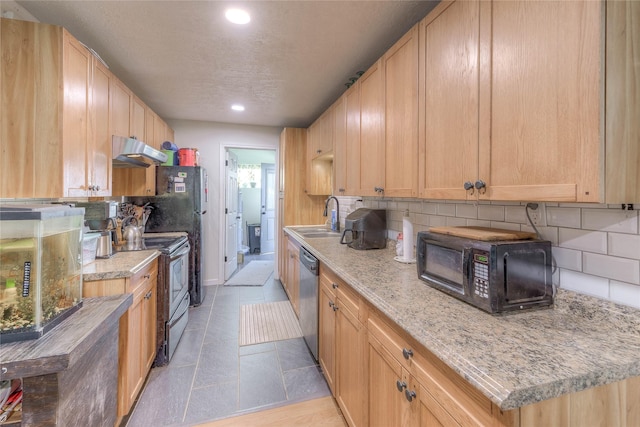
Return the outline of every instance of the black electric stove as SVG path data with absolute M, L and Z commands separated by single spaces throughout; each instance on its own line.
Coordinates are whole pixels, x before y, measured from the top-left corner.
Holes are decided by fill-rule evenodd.
M 168 254 L 173 252 L 188 240 L 187 236 L 174 236 L 170 237 L 166 236 L 153 237 L 145 234 L 139 244 L 131 245 L 126 244 L 117 246 L 115 246 L 115 252 L 125 252 L 145 250 L 151 250 L 155 249 Z

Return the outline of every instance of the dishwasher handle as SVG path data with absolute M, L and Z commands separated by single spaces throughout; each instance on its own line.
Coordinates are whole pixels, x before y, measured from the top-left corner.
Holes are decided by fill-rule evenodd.
M 315 275 L 319 275 L 318 266 L 319 268 L 319 263 L 317 259 L 308 251 L 304 247 L 300 247 L 300 262 L 304 267 Z

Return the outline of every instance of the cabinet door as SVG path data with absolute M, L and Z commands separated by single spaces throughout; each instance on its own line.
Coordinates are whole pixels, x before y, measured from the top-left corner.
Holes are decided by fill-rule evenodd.
M 447 412 L 442 407 L 425 388 L 418 384 L 419 390 L 418 396 L 419 412 L 419 418 L 418 427 L 451 427 L 460 426 L 460 424 Z
M 392 197 L 416 197 L 418 193 L 418 42 L 418 26 L 416 25 L 391 48 L 383 57 L 385 84 L 385 154 L 385 195 Z
M 157 321 L 156 317 L 157 309 L 157 273 L 147 279 L 149 282 L 148 290 L 144 297 L 142 308 L 142 319 L 144 327 L 142 332 L 141 355 L 141 363 L 143 379 L 151 367 L 155 358 L 157 348 L 156 333 Z
M 130 136 L 130 100 L 131 94 L 128 88 L 115 77 L 112 80 L 110 98 L 110 112 L 112 131 L 113 135 L 126 137 Z
M 333 191 L 335 195 L 344 195 L 346 190 L 346 172 L 347 164 L 346 141 L 346 98 L 342 95 L 334 105 L 334 128 L 333 171 Z
M 361 196 L 381 196 L 384 190 L 385 176 L 385 146 L 384 75 L 384 70 L 379 59 L 359 80 L 360 84 L 360 186 Z
M 88 173 L 89 154 L 87 146 L 89 115 L 89 109 L 91 53 L 65 31 L 63 49 L 63 76 L 64 98 L 63 115 L 64 173 L 65 195 L 69 197 L 88 196 L 89 192 L 88 184 L 90 180 Z
M 424 198 L 461 200 L 477 197 L 465 191 L 464 182 L 475 183 L 477 178 L 479 126 L 478 116 L 479 106 L 479 73 L 480 1 L 455 1 L 436 15 L 428 15 L 421 24 L 420 78 L 422 95 L 420 113 L 419 195 Z
M 155 128 L 155 123 L 158 118 L 154 112 L 150 108 L 146 108 L 145 115 L 145 142 L 157 149 L 161 149 L 161 143 L 156 147 Z M 156 193 L 156 166 L 151 166 L 145 169 L 145 184 L 144 193 L 148 196 L 154 196 Z M 172 137 L 171 141 L 173 141 Z
M 335 374 L 335 354 L 336 342 L 335 329 L 336 325 L 335 302 L 335 295 L 331 288 L 331 284 L 327 281 L 326 277 L 321 274 L 320 279 L 319 308 L 319 345 L 318 360 L 325 378 L 334 397 L 336 393 Z
M 94 188 L 92 194 L 96 196 L 110 196 L 112 192 L 112 139 L 110 131 L 109 114 L 109 93 L 111 74 L 107 68 L 96 59 L 92 58 L 93 67 L 92 71 L 91 100 L 91 136 L 88 140 L 92 143 L 89 149 L 89 161 L 87 166 L 91 171 L 91 184 Z
M 601 201 L 600 121 L 602 68 L 600 50 L 603 8 L 601 2 L 562 2 L 497 1 L 492 3 L 490 24 L 492 45 L 490 82 L 491 88 L 491 138 L 482 136 L 480 142 L 479 178 L 487 183 L 487 192 L 480 197 L 496 200 L 533 200 L 595 202 Z
M 290 238 L 288 242 L 287 277 L 287 286 L 291 303 L 297 316 L 299 316 L 299 246 Z
M 143 350 L 141 345 L 142 341 L 144 318 L 143 308 L 144 304 L 144 294 L 139 294 L 134 300 L 126 315 L 121 318 L 126 320 L 126 333 L 121 338 L 120 346 L 124 346 L 124 351 L 120 351 L 120 355 L 124 360 L 119 361 L 120 367 L 119 380 L 122 384 L 119 388 L 119 395 L 118 416 L 124 416 L 128 413 L 137 395 L 141 388 L 145 378 L 143 374 L 142 359 L 141 355 Z
M 367 426 L 367 393 L 366 374 L 367 370 L 366 355 L 366 331 L 355 315 L 341 305 L 339 299 L 337 303 L 336 334 L 336 372 L 337 400 L 345 418 L 350 426 Z
M 405 396 L 405 392 L 410 385 L 408 375 L 399 362 L 382 345 L 371 333 L 368 338 L 369 384 L 368 383 L 369 395 L 368 402 L 370 426 L 378 426 L 382 427 L 391 426 L 411 426 L 411 406 Z
M 138 98 L 134 95 L 131 96 L 130 113 L 130 134 L 140 140 L 144 142 L 149 141 L 145 133 L 146 131 L 145 122 L 146 116 L 145 118 L 146 109 L 144 103 Z
M 345 94 L 346 127 L 345 136 L 346 140 L 345 145 L 345 159 L 349 161 L 346 166 L 345 177 L 346 188 L 345 195 L 350 195 L 355 196 L 360 195 L 360 149 L 360 131 L 361 127 L 360 106 L 360 81 L 357 81 Z

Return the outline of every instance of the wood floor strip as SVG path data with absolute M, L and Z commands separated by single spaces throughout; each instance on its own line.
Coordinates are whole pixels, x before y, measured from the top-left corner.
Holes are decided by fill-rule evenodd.
M 240 426 L 263 427 L 343 427 L 347 426 L 345 421 L 333 398 L 329 396 L 324 398 L 311 400 L 281 407 L 217 421 L 201 424 L 196 427 L 236 427 Z
M 289 301 L 245 305 L 241 306 L 240 332 L 239 345 L 242 346 L 301 337 L 302 333 L 298 320 Z

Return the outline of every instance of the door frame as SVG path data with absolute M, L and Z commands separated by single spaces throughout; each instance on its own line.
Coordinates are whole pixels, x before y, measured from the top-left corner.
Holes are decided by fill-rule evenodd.
M 275 151 L 276 178 L 275 182 L 276 186 L 275 191 L 278 196 L 279 192 L 278 184 L 280 181 L 280 148 L 278 144 L 275 148 L 272 144 L 261 142 L 256 137 L 257 141 L 249 143 L 220 143 L 219 148 L 220 167 L 218 171 L 219 177 L 219 181 L 224 186 L 220 190 L 218 196 L 218 206 L 225 207 L 225 196 L 227 188 L 224 163 L 226 160 L 225 152 L 229 149 L 252 149 L 270 151 Z M 226 218 L 224 208 L 218 210 L 218 220 L 221 225 L 219 229 L 221 234 L 218 239 L 218 250 L 220 255 L 217 262 L 222 281 L 218 284 L 224 284 L 224 261 L 227 233 L 226 227 L 224 226 Z M 277 258 L 274 262 L 275 277 L 279 277 Z M 276 232 L 275 241 L 275 247 L 278 248 L 279 234 L 281 233 Z M 276 203 L 276 218 L 279 214 L 279 207 Z

